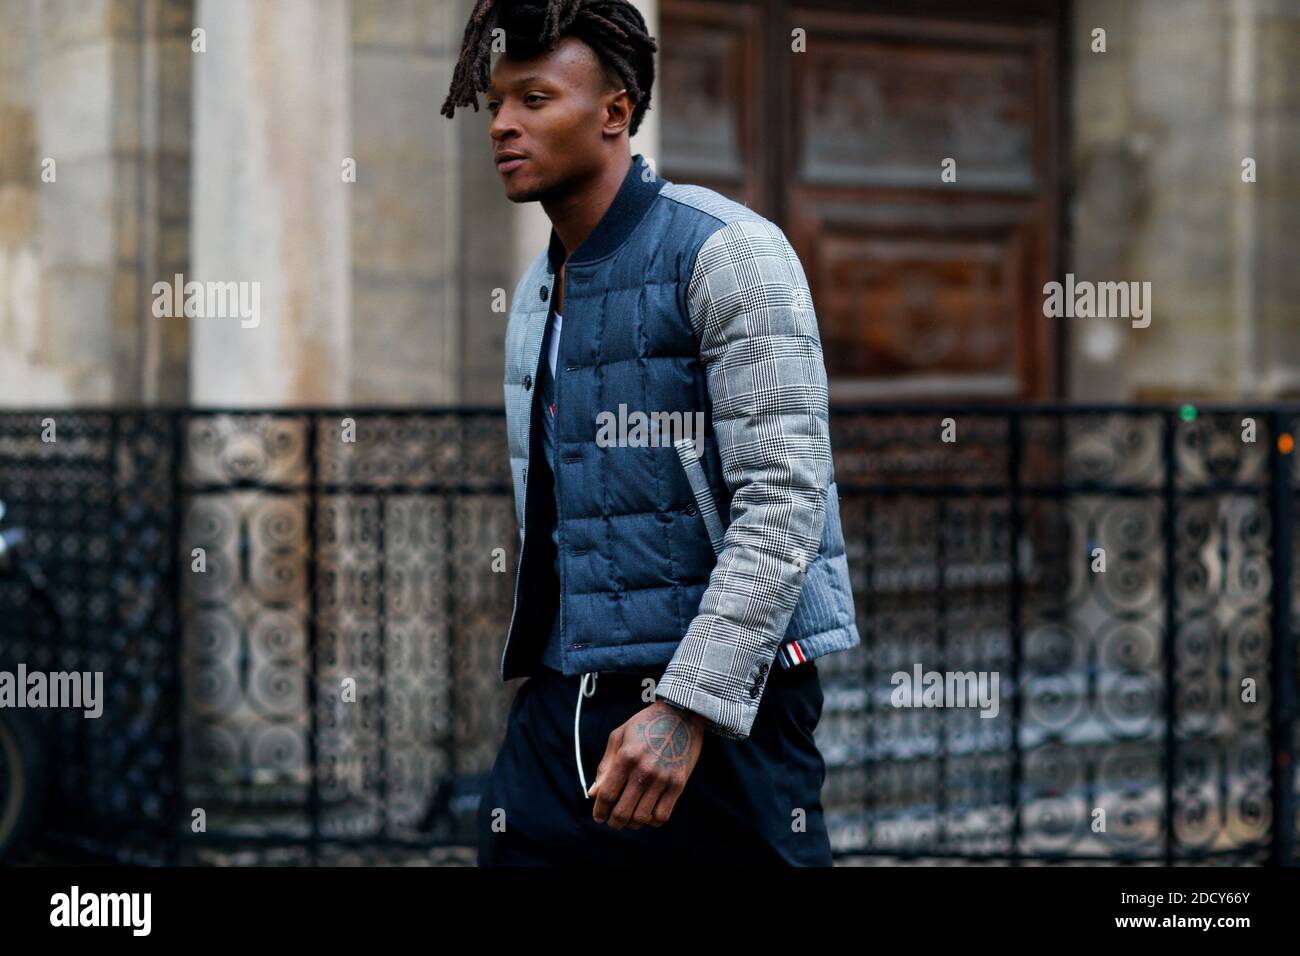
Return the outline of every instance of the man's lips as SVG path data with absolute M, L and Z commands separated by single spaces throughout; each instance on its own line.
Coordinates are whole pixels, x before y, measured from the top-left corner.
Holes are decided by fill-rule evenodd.
M 506 155 L 501 158 L 497 161 L 497 167 L 498 171 L 503 173 L 512 171 L 520 166 L 526 159 L 527 157 Z

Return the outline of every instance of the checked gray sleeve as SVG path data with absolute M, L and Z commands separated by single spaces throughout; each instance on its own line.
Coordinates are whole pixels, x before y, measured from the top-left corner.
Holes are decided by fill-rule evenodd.
M 729 527 L 699 608 L 657 686 L 655 696 L 704 716 L 710 731 L 735 740 L 748 738 L 763 690 L 799 596 L 806 573 L 819 550 L 832 467 L 825 365 L 811 296 L 801 264 L 782 230 L 766 220 L 745 220 L 721 227 L 700 248 L 687 290 L 688 311 L 697 336 L 711 400 L 713 425 L 725 481 L 732 492 Z

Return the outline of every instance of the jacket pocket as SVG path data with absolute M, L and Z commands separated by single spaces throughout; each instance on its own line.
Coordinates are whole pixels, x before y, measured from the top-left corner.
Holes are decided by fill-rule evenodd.
M 703 467 L 694 451 L 694 441 L 688 437 L 674 440 L 674 446 L 693 494 L 700 515 L 704 520 L 714 552 L 718 554 L 722 550 L 725 531 Z

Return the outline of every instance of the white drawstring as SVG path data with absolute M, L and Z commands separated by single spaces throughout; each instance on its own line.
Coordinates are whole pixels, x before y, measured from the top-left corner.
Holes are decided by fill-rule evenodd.
M 582 700 L 584 696 L 589 697 L 594 695 L 596 684 L 597 672 L 587 672 L 582 675 L 575 710 L 574 737 L 575 755 L 580 782 L 584 798 L 588 796 L 589 788 L 585 780 L 580 751 L 579 723 Z M 587 690 L 590 676 L 590 691 Z

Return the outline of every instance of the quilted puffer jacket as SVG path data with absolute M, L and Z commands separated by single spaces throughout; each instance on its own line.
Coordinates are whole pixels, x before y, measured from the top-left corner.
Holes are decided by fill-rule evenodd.
M 530 450 L 541 445 L 537 388 L 543 334 L 550 319 L 555 279 L 566 253 L 555 232 L 516 287 L 508 319 L 504 381 L 509 453 L 520 538 L 514 605 L 501 666 L 503 681 L 531 672 L 559 600 L 563 672 L 568 675 L 665 667 L 655 690 L 659 698 L 703 716 L 712 732 L 737 740 L 748 737 L 771 666 L 789 666 L 859 645 L 830 446 L 826 374 L 814 308 L 801 263 L 779 227 L 710 189 L 667 182 L 637 154 L 611 207 L 567 261 L 562 302 L 564 320 L 556 371 L 556 465 L 553 483 L 528 482 Z M 550 495 L 558 530 L 559 595 L 542 567 L 554 552 L 526 535 Z M 703 424 L 702 455 L 678 455 L 669 416 Z M 638 412 L 664 426 L 641 431 L 609 428 L 611 422 L 633 422 Z M 710 521 L 723 528 L 717 553 L 709 536 Z

